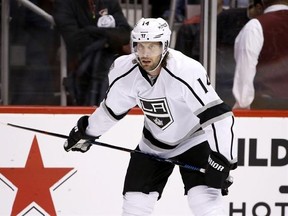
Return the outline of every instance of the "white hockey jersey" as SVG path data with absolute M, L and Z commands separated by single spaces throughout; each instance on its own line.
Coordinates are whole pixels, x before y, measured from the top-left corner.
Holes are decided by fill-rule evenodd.
M 221 100 L 209 82 L 206 71 L 200 63 L 192 59 L 173 49 L 169 49 L 169 55 L 167 59 L 167 65 L 162 68 L 156 80 L 152 82 L 145 71 L 141 68 L 135 60 L 135 55 L 131 54 L 117 58 L 111 67 L 109 74 L 109 87 L 106 98 L 90 117 L 86 133 L 90 135 L 99 136 L 109 130 L 113 125 L 127 114 L 130 109 L 136 106 L 142 109 L 145 116 L 144 121 L 143 136 L 139 143 L 140 150 L 150 154 L 155 154 L 164 158 L 169 158 L 180 154 L 207 139 L 213 151 L 217 151 L 224 155 L 229 161 L 236 162 L 236 152 L 237 150 L 233 141 L 234 137 L 233 130 L 234 118 L 230 108 Z

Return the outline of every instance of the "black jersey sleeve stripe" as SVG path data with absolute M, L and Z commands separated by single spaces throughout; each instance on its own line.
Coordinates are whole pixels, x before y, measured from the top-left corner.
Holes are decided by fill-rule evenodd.
M 113 109 L 111 109 L 105 104 L 106 109 L 108 112 L 114 119 L 119 120 L 120 120 L 126 116 L 130 110 L 130 109 L 126 112 L 120 115 L 116 115 L 112 110 Z
M 134 70 L 138 65 L 139 64 L 135 64 L 134 66 L 125 73 L 122 75 L 116 78 L 110 85 L 107 91 L 106 96 L 107 98 L 108 93 L 113 85 L 120 79 L 126 76 Z
M 231 140 L 230 144 L 231 142 L 230 147 L 230 159 L 233 160 L 234 160 L 233 154 L 233 150 L 234 144 L 233 146 L 234 134 L 233 129 L 234 123 L 235 119 L 234 121 L 234 116 L 232 116 L 232 122 L 230 130 L 231 130 Z M 213 133 L 215 144 L 215 145 L 217 152 L 221 153 L 219 149 L 219 145 L 217 137 L 216 127 L 215 127 L 214 123 L 211 124 L 213 132 Z
M 216 105 L 209 108 L 205 110 L 201 113 L 197 115 L 200 120 L 200 124 L 202 125 L 203 124 L 211 119 L 212 119 L 228 112 L 231 112 L 231 108 L 226 104 L 225 103 L 221 103 L 221 104 Z
M 233 157 L 233 147 L 234 147 L 233 143 L 234 137 L 234 133 L 233 129 L 235 120 L 234 117 L 235 116 L 232 116 L 232 120 L 231 129 L 230 128 L 231 132 L 231 136 L 232 134 L 231 139 L 231 148 L 230 152 L 231 160 L 235 159 Z
M 215 146 L 218 153 L 219 151 L 219 147 L 216 133 L 216 129 L 214 124 L 215 123 L 211 124 L 213 130 L 213 134 L 215 143 Z
M 186 86 L 188 87 L 188 88 L 192 93 L 199 103 L 203 106 L 205 105 L 198 95 L 196 93 L 189 84 L 182 79 L 176 76 L 169 70 L 165 67 L 163 68 L 173 77 L 181 82 Z
M 107 98 L 109 92 L 112 86 L 120 79 L 126 76 L 134 70 L 138 65 L 139 64 L 135 64 L 132 68 L 122 75 L 116 78 L 110 85 L 107 91 L 105 99 L 106 98 Z M 114 119 L 119 120 L 123 118 L 123 117 L 127 115 L 127 113 L 131 110 L 129 110 L 126 112 L 120 115 L 115 114 L 111 108 L 106 105 L 106 103 L 104 103 L 107 111 L 108 111 L 108 112 Z

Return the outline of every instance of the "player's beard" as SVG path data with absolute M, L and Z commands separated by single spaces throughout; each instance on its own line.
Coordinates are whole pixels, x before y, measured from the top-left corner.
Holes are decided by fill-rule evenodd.
M 155 70 L 157 66 L 158 67 L 159 66 L 159 62 L 161 59 L 161 54 L 159 57 L 155 58 L 148 58 L 144 57 L 140 58 L 141 67 L 146 71 L 148 72 L 151 71 Z

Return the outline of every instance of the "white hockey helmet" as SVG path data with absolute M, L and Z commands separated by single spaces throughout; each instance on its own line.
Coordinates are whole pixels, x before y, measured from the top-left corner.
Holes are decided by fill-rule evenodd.
M 162 44 L 162 56 L 161 60 L 163 59 L 168 50 L 169 45 L 170 43 L 171 31 L 168 24 L 164 19 L 160 18 L 141 18 L 137 23 L 131 33 L 131 42 L 132 52 L 136 54 L 136 56 L 138 56 L 136 51 L 135 48 L 137 44 L 137 42 L 161 42 Z

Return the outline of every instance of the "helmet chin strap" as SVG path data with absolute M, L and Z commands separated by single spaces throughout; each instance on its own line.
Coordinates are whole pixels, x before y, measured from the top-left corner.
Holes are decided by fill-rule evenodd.
M 151 70 L 145 70 L 149 73 L 151 73 L 155 71 L 160 65 L 163 59 L 163 57 L 162 56 L 160 60 L 159 61 L 159 62 L 155 68 Z M 140 62 L 140 64 L 141 64 L 141 63 Z

